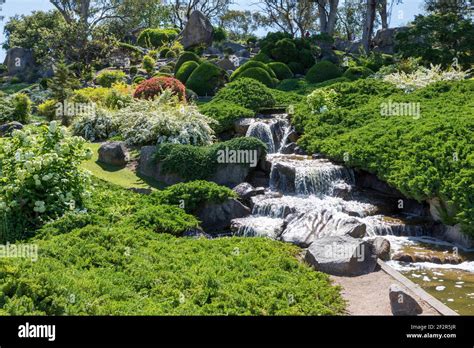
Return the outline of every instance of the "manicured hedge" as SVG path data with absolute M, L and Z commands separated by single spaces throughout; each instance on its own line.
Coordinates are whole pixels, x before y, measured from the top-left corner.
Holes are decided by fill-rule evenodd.
M 158 48 L 162 46 L 175 40 L 179 33 L 176 29 L 157 29 L 149 28 L 142 31 L 138 37 L 137 42 L 141 47 Z
M 175 66 L 175 73 L 179 70 L 182 64 L 189 61 L 194 61 L 198 63 L 202 62 L 201 61 L 199 57 L 193 52 L 186 51 L 181 54 L 178 59 Z
M 234 71 L 230 78 L 230 81 L 233 81 L 239 78 L 242 73 L 246 70 L 252 68 L 260 68 L 264 70 L 269 74 L 271 78 L 276 78 L 276 75 L 272 69 L 268 67 L 265 63 L 257 61 L 252 61 L 252 60 L 247 62 L 238 68 Z
M 370 69 L 365 67 L 359 66 L 355 67 L 351 67 L 346 70 L 342 76 L 352 81 L 354 81 L 361 78 L 366 78 L 374 74 L 374 72 Z
M 257 68 L 250 68 L 245 70 L 239 74 L 238 79 L 243 78 L 250 78 L 258 81 L 262 83 L 266 86 L 272 88 L 275 86 L 275 82 L 273 78 L 269 75 L 267 71 L 261 68 L 255 67 Z
M 272 62 L 267 65 L 274 71 L 274 72 L 276 76 L 279 80 L 289 79 L 293 77 L 293 73 L 287 65 L 283 63 L 279 62 Z
M 317 83 L 322 82 L 342 76 L 342 73 L 338 67 L 334 64 L 328 61 L 322 61 L 317 63 L 311 68 L 309 70 L 306 75 L 306 80 L 311 83 Z
M 230 102 L 252 110 L 257 111 L 262 108 L 271 107 L 275 106 L 275 101 L 270 89 L 263 84 L 253 79 L 246 78 L 242 78 L 228 84 L 224 88 L 219 91 L 213 99 L 213 102 Z
M 175 75 L 178 80 L 185 84 L 191 74 L 199 65 L 197 62 L 193 61 L 188 61 L 183 64 L 182 64 L 180 68 Z
M 195 69 L 193 71 L 187 80 L 186 87 L 192 90 L 200 96 L 214 95 L 219 88 L 224 85 L 226 78 L 226 72 L 213 64 L 208 62 L 203 62 Z

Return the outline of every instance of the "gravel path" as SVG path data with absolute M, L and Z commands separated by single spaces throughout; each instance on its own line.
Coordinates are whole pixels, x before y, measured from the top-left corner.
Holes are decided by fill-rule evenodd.
M 335 285 L 340 285 L 342 289 L 341 293 L 343 297 L 347 302 L 347 315 L 392 315 L 390 306 L 389 293 L 389 288 L 391 284 L 396 283 L 406 289 L 402 284 L 382 270 L 378 265 L 376 271 L 365 275 L 354 277 L 348 277 L 330 276 Z M 440 315 L 437 311 L 417 296 L 410 292 L 410 293 L 419 303 L 423 310 L 422 315 Z

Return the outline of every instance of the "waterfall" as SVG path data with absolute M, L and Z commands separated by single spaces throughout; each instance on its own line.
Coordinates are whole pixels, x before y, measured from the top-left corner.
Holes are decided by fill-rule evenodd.
M 313 194 L 318 195 L 327 195 L 332 196 L 334 187 L 338 184 L 342 183 L 346 183 L 349 185 L 353 185 L 353 175 L 351 175 L 350 171 L 344 167 L 330 164 L 329 165 L 325 164 L 317 167 L 297 167 L 295 173 L 295 189 L 297 194 L 309 195 Z
M 257 121 L 252 123 L 247 130 L 246 137 L 254 137 L 259 139 L 267 145 L 267 153 L 275 153 L 275 144 L 271 128 L 268 123 L 262 122 Z

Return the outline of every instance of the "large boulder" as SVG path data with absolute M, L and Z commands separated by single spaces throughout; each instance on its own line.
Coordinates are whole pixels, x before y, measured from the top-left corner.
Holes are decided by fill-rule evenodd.
M 13 47 L 7 51 L 6 57 L 4 63 L 7 67 L 8 73 L 11 76 L 20 76 L 27 79 L 29 78 L 33 78 L 38 68 L 36 64 L 33 56 L 33 52 L 29 49 L 18 47 Z
M 292 243 L 302 247 L 307 247 L 319 239 L 329 236 L 349 236 L 355 238 L 361 238 L 365 236 L 366 232 L 366 225 L 358 219 L 343 213 L 324 209 L 322 210 L 314 210 L 297 214 L 289 221 L 287 226 L 281 237 L 283 241 Z
M 317 270 L 323 272 L 333 275 L 342 276 L 356 276 L 369 273 L 374 271 L 377 264 L 377 259 L 372 244 L 367 241 L 346 236 L 329 236 L 314 241 L 307 250 L 305 256 L 305 260 Z
M 232 71 L 236 69 L 236 67 L 233 62 L 229 59 L 227 58 L 223 58 L 216 63 L 217 66 L 224 70 L 228 71 Z
M 167 185 L 171 185 L 185 181 L 177 175 L 172 173 L 168 173 L 166 174 L 162 173 L 162 165 L 155 160 L 156 146 L 143 146 L 140 152 L 140 156 L 137 169 L 139 175 L 150 177 Z
M 236 199 L 229 199 L 222 203 L 207 203 L 200 207 L 196 213 L 196 215 L 201 222 L 201 227 L 207 232 L 222 232 L 230 228 L 231 222 L 234 219 L 244 217 L 250 214 L 250 209 L 246 207 Z
M 377 256 L 377 257 L 384 261 L 386 261 L 390 260 L 390 253 L 391 247 L 390 242 L 385 238 L 381 237 L 377 237 L 371 241 L 374 247 L 375 252 Z
M 383 53 L 388 54 L 395 54 L 396 35 L 401 32 L 405 31 L 409 28 L 405 27 L 399 27 L 397 28 L 390 28 L 382 29 L 378 30 L 373 40 L 374 51 Z
M 422 308 L 414 298 L 404 289 L 400 285 L 396 284 L 391 284 L 389 291 L 389 295 L 392 314 L 398 316 L 402 316 L 417 315 L 422 313 Z
M 192 12 L 188 21 L 182 33 L 182 43 L 185 49 L 200 45 L 210 46 L 212 44 L 213 34 L 213 27 L 211 23 L 207 17 L 201 12 L 196 10 Z
M 129 155 L 128 151 L 123 142 L 108 142 L 101 145 L 98 151 L 99 156 L 98 160 L 102 163 L 110 165 L 118 166 L 122 167 L 126 165 L 129 160 Z
M 237 136 L 245 136 L 249 127 L 256 120 L 253 118 L 240 118 L 234 121 L 234 130 Z

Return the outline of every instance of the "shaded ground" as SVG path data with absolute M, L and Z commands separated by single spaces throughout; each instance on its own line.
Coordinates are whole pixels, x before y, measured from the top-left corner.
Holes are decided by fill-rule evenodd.
M 378 266 L 376 271 L 365 275 L 354 277 L 346 277 L 330 276 L 334 283 L 342 287 L 341 295 L 347 302 L 347 315 L 392 315 L 390 306 L 389 293 L 389 288 L 391 284 L 396 283 L 406 289 L 403 285 L 379 268 Z M 416 295 L 410 293 L 419 303 L 423 310 L 423 315 L 438 315 L 440 314 Z

